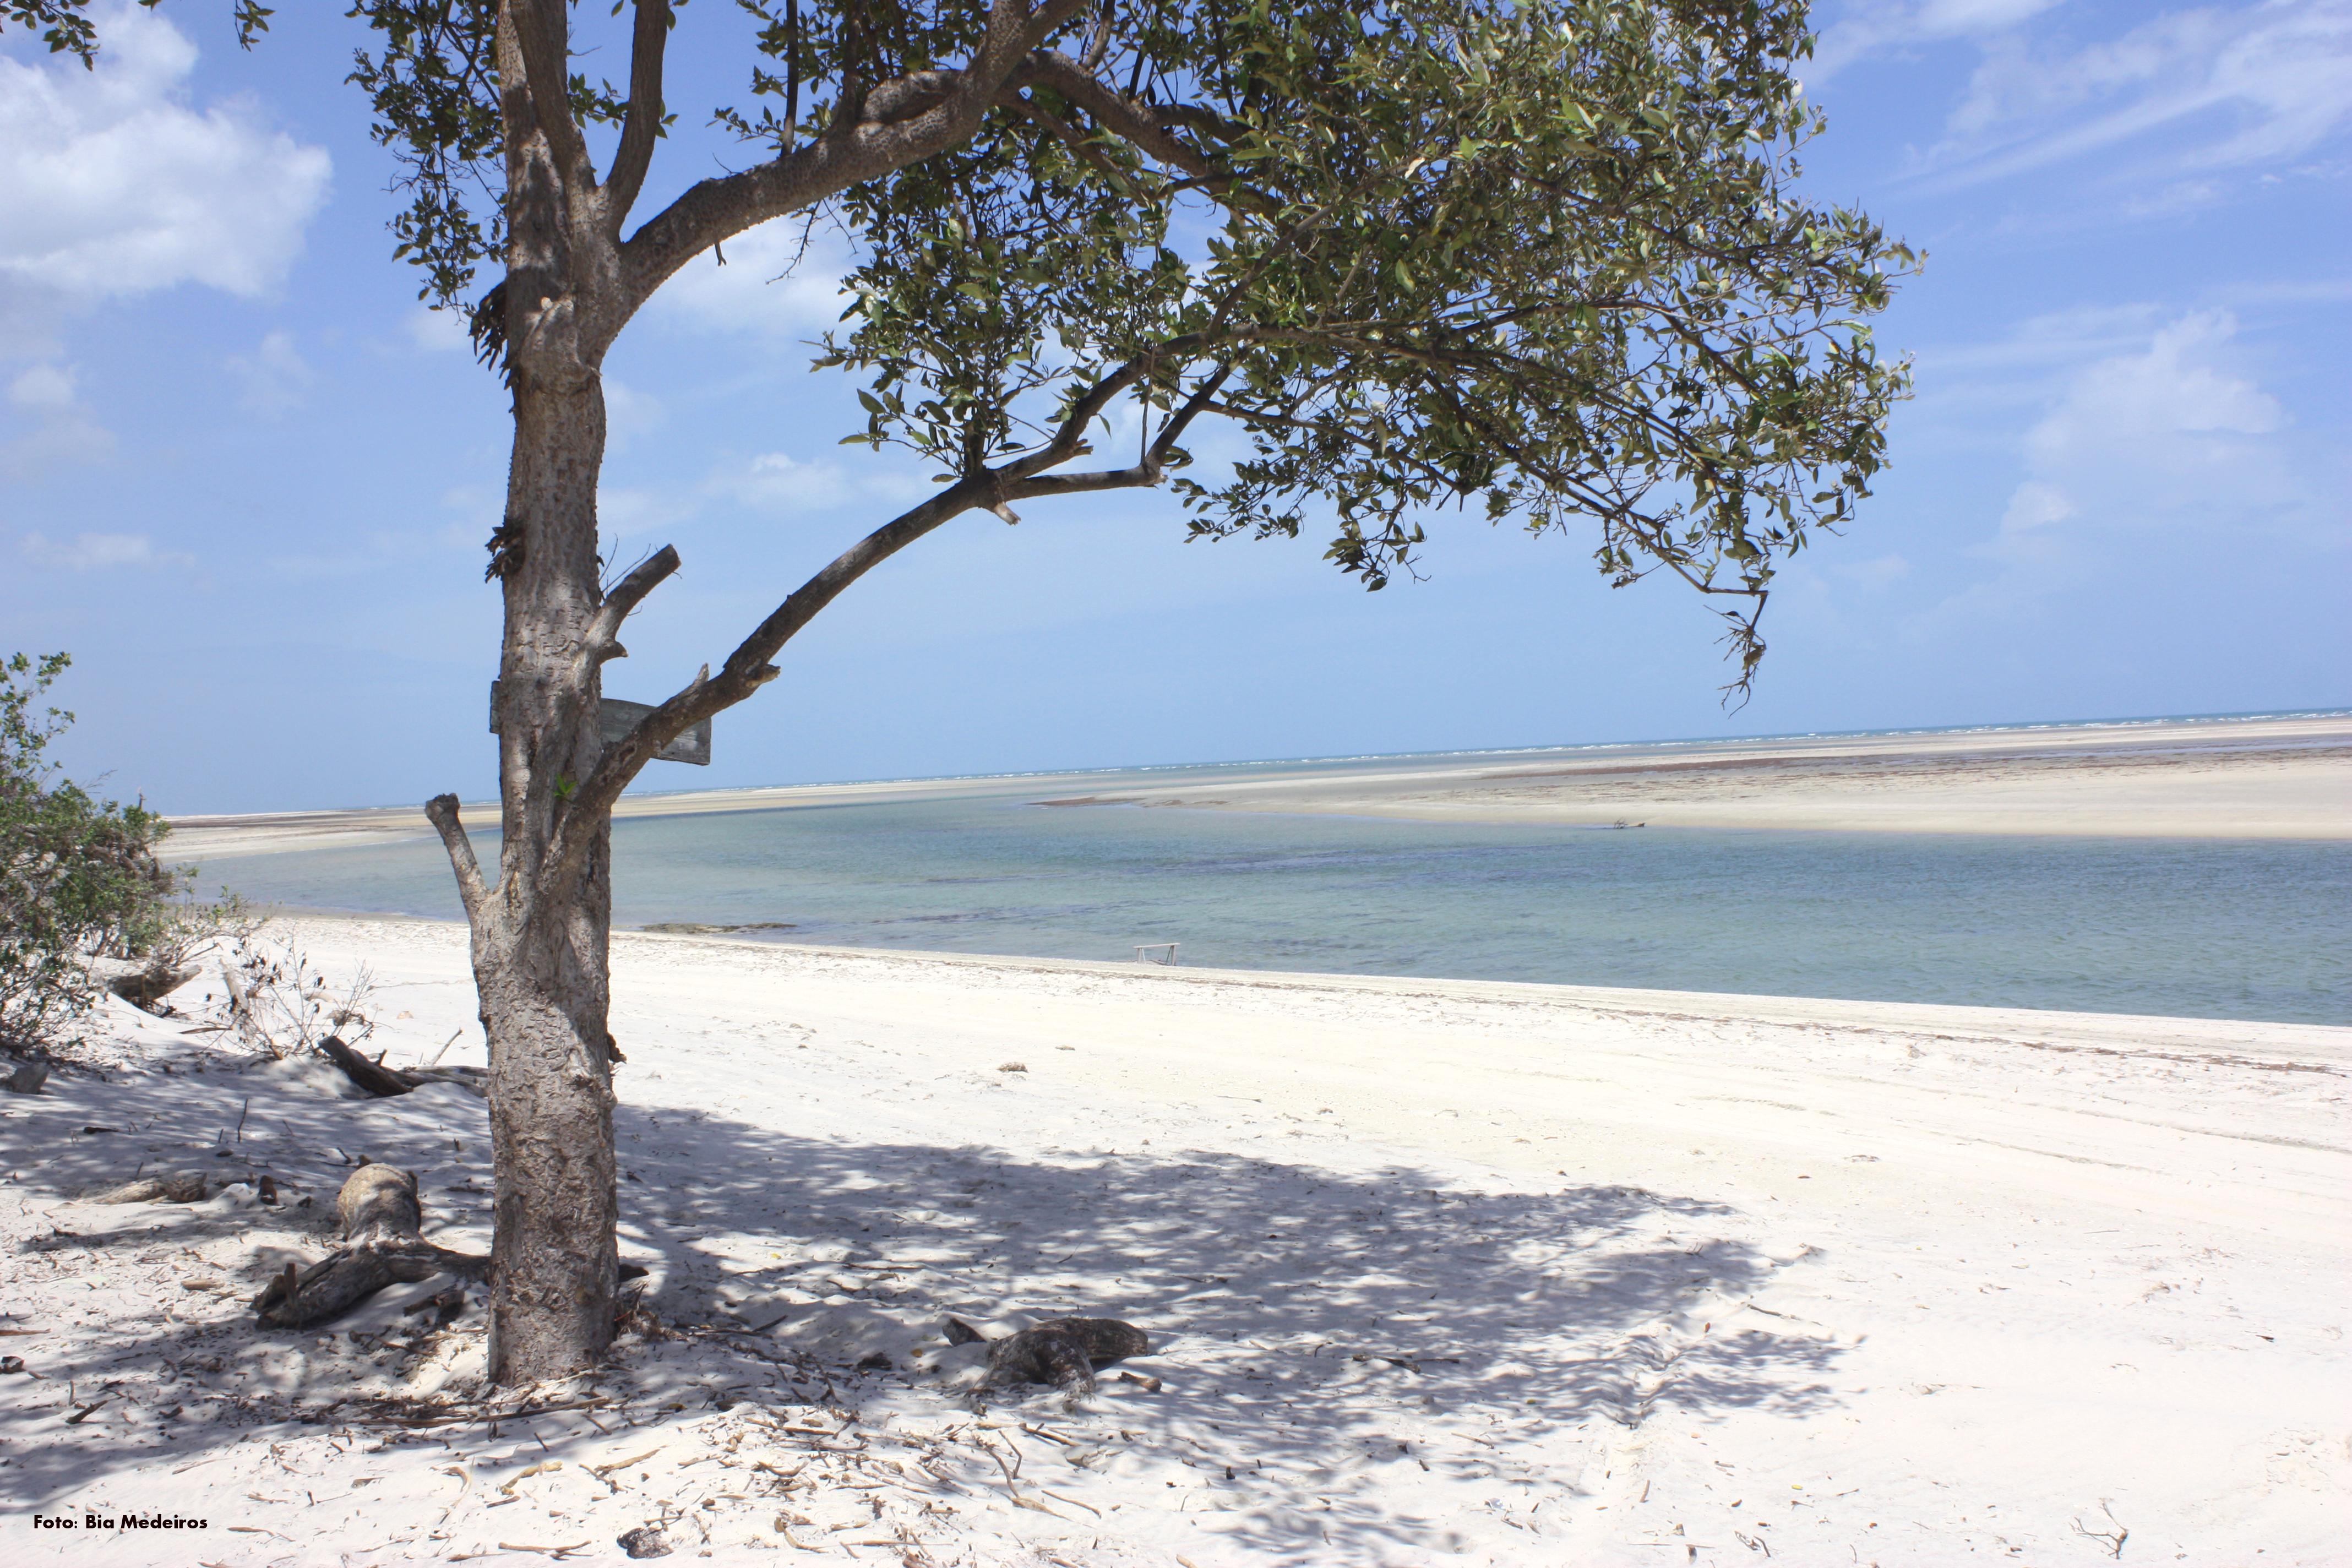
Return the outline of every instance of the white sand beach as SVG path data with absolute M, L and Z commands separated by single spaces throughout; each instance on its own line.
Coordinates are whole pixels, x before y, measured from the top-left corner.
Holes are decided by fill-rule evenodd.
M 327 1333 L 260 1333 L 244 1302 L 287 1258 L 319 1255 L 322 1207 L 361 1154 L 416 1170 L 432 1234 L 461 1248 L 487 1246 L 488 1151 L 481 1102 L 446 1084 L 384 1101 L 346 1098 L 331 1069 L 255 1065 L 187 1026 L 112 1005 L 106 1068 L 0 1100 L 0 1329 L 29 1370 L 0 1379 L 0 1485 L 10 1562 L 272 1563 L 619 1558 L 618 1534 L 654 1523 L 683 1556 L 803 1555 L 910 1564 L 1546 1564 L 2079 1563 L 2345 1563 L 2352 1507 L 2352 1029 L 870 952 L 626 934 L 614 940 L 625 1258 L 643 1263 L 667 1338 L 625 1338 L 610 1368 L 496 1422 L 433 1418 L 481 1362 L 479 1307 L 440 1329 L 400 1309 L 441 1283 L 395 1288 Z M 481 1061 L 462 931 L 435 922 L 331 919 L 287 924 L 332 977 L 373 966 L 392 1063 Z M 1131 1319 L 1153 1343 L 1089 1399 L 971 1397 L 971 1355 L 937 1339 L 949 1312 L 1000 1327 L 1068 1311 Z M 142 1170 L 205 1170 L 217 1194 L 194 1205 L 88 1205 L 72 1198 Z M 203 1518 L 201 1533 L 37 1531 L 34 1512 Z M 284 1202 L 268 1208 L 247 1181 L 267 1172 Z
M 1223 771 L 1174 769 L 1142 790 L 1130 776 L 1076 773 L 725 789 L 626 795 L 614 815 L 624 819 L 988 794 L 1066 807 L 1110 805 L 1328 814 L 1462 821 L 1885 832 L 2162 837 L 2342 839 L 2352 837 L 2352 716 L 2336 715 L 1581 747 L 1516 753 L 1255 768 L 1245 779 Z M 421 805 L 175 819 L 173 854 L 199 858 L 386 843 L 431 837 Z M 465 806 L 469 822 L 495 824 L 495 802 Z

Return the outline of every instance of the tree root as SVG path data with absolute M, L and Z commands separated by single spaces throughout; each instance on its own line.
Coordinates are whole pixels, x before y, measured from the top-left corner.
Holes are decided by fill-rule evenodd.
M 290 1263 L 252 1302 L 260 1322 L 267 1327 L 301 1329 L 338 1318 L 393 1283 L 417 1283 L 445 1270 L 479 1280 L 488 1278 L 490 1258 L 445 1249 L 421 1238 L 421 1209 L 414 1173 L 373 1163 L 362 1165 L 344 1184 L 336 1201 L 346 1245 L 333 1255 L 304 1270 Z

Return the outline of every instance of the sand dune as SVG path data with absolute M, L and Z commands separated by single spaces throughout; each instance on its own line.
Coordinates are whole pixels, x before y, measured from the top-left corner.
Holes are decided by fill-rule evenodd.
M 262 1211 L 235 1184 L 205 1205 L 95 1208 L 65 1198 L 137 1163 L 272 1172 L 287 1194 L 327 1194 L 359 1152 L 415 1167 L 451 1246 L 487 1240 L 482 1107 L 457 1089 L 353 1101 L 306 1071 L 252 1068 L 162 1021 L 116 1016 L 117 1068 L 0 1104 L 9 1272 L 0 1321 L 38 1376 L 0 1379 L 0 1476 L 15 1561 L 394 1563 L 587 1543 L 606 1560 L 621 1530 L 659 1521 L 681 1550 L 971 1564 L 1562 1563 L 2071 1562 L 2339 1563 L 2351 1479 L 2349 1029 L 882 953 L 632 935 L 615 940 L 625 1254 L 653 1268 L 651 1301 L 685 1338 L 625 1342 L 613 1369 L 497 1425 L 403 1426 L 383 1411 L 461 1387 L 479 1364 L 478 1312 L 430 1333 L 388 1296 L 331 1335 L 257 1337 L 239 1301 L 287 1254 L 316 1252 L 299 1211 Z M 1074 1408 L 1048 1394 L 973 1404 L 968 1363 L 935 1338 L 947 1311 L 1004 1326 L 1072 1310 L 1133 1319 L 1154 1352 Z M 480 1060 L 460 930 L 429 923 L 351 920 L 294 927 L 332 973 L 366 961 L 383 979 L 395 1064 L 460 1037 L 450 1060 Z M 30 1531 L 30 1510 L 172 1509 L 211 1521 L 201 1553 L 138 1537 L 97 1543 Z

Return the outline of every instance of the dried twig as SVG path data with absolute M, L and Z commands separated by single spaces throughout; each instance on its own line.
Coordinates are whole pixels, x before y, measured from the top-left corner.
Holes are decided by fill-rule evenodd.
M 2100 1499 L 2100 1508 L 2115 1529 L 2112 1533 L 2088 1530 L 2078 1518 L 2071 1522 L 2075 1532 L 2107 1548 L 2111 1558 L 2119 1559 L 2125 1543 L 2130 1532 L 2112 1513 L 2111 1500 Z

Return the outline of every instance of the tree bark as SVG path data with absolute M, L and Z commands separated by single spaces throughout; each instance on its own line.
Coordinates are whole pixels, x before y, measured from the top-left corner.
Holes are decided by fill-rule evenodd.
M 499 890 L 474 935 L 476 977 L 490 1057 L 488 1089 L 495 1163 L 495 1231 L 489 1376 L 509 1384 L 569 1374 L 593 1363 L 610 1343 L 616 1279 L 616 1199 L 608 1041 L 609 817 L 583 826 L 591 839 L 580 875 L 550 878 L 547 853 L 558 819 L 601 755 L 601 666 L 588 644 L 599 607 L 595 489 L 604 444 L 605 415 L 598 369 L 572 351 L 563 306 L 523 305 L 539 343 L 515 356 L 515 431 L 507 518 L 518 552 L 504 577 L 506 624 L 500 665 L 503 830 Z

